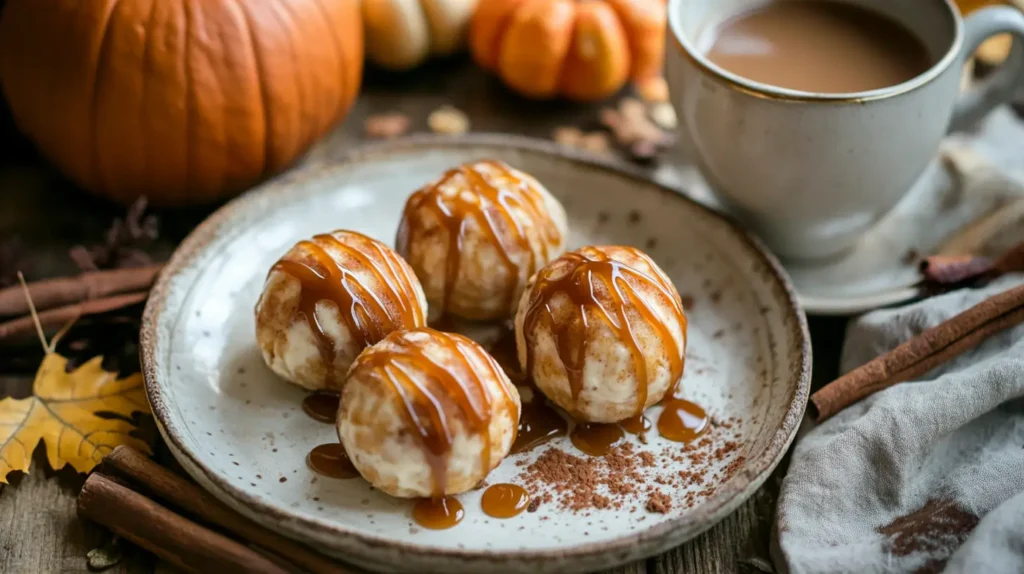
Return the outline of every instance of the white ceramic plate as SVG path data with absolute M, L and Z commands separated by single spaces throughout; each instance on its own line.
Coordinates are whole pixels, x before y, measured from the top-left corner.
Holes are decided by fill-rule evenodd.
M 142 337 L 142 355 L 150 402 L 164 437 L 183 467 L 213 494 L 248 517 L 342 559 L 387 571 L 478 571 L 567 572 L 607 567 L 667 550 L 713 525 L 754 492 L 780 460 L 798 427 L 808 395 L 811 360 L 806 322 L 781 267 L 759 244 L 720 215 L 622 168 L 569 154 L 550 144 L 503 136 L 472 136 L 458 139 L 412 138 L 360 150 L 326 167 L 305 169 L 284 175 L 226 205 L 192 233 L 169 262 L 146 306 Z M 350 228 L 391 243 L 405 198 L 418 187 L 458 163 L 485 157 L 500 159 L 539 178 L 563 202 L 570 216 L 571 248 L 587 244 L 631 244 L 646 250 L 666 271 L 684 296 L 692 297 L 685 391 L 718 421 L 733 420 L 732 428 L 714 427 L 710 433 L 714 448 L 735 437 L 739 447 L 710 462 L 704 486 L 658 487 L 676 500 L 670 512 L 658 514 L 645 511 L 646 493 L 621 508 L 572 512 L 547 502 L 536 511 L 505 520 L 490 519 L 479 509 L 479 490 L 459 496 L 468 516 L 452 530 L 434 531 L 417 528 L 410 518 L 411 503 L 375 492 L 361 479 L 342 481 L 316 476 L 303 460 L 313 445 L 336 440 L 333 427 L 312 420 L 301 412 L 302 391 L 279 380 L 263 363 L 254 341 L 253 310 L 269 266 L 296 241 L 326 230 Z M 633 438 L 636 448 L 659 456 L 657 466 L 641 469 L 645 484 L 695 468 L 690 461 L 663 458 L 683 448 L 651 434 L 647 445 Z M 567 439 L 507 458 L 487 479 L 491 482 L 517 482 L 523 465 L 550 448 L 575 451 Z

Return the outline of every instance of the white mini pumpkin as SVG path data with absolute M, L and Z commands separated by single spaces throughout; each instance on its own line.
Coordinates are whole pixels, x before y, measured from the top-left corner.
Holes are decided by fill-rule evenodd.
M 406 70 L 417 66 L 429 57 L 450 55 L 464 48 L 469 24 L 478 0 L 363 0 L 362 10 L 365 27 L 366 55 L 370 61 L 384 68 L 394 70 Z

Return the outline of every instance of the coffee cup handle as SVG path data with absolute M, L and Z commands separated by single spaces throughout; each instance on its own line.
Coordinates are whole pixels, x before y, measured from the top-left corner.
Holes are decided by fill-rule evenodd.
M 992 6 L 974 12 L 964 20 L 964 39 L 960 61 L 965 62 L 985 40 L 997 34 L 1008 33 L 1014 36 L 1013 44 L 1009 56 L 997 70 L 987 78 L 960 95 L 953 113 L 950 129 L 955 130 L 966 128 L 977 122 L 995 107 L 1010 100 L 1017 89 L 1024 89 L 1024 13 L 1015 8 L 1007 6 Z

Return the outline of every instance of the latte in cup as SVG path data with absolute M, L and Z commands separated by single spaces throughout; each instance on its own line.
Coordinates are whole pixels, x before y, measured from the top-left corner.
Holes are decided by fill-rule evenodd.
M 900 24 L 874 11 L 854 5 L 830 1 L 795 0 L 768 4 L 742 13 L 729 19 L 712 31 L 714 40 L 706 56 L 712 62 L 741 76 L 763 83 L 807 92 L 836 93 L 862 92 L 897 85 L 924 72 L 934 63 L 922 41 Z
M 989 6 L 964 17 L 950 0 L 668 0 L 670 43 L 666 52 L 666 78 L 679 122 L 684 160 L 696 163 L 725 208 L 764 240 L 779 255 L 789 259 L 828 260 L 849 251 L 902 198 L 936 156 L 940 141 L 951 127 L 968 126 L 1011 97 L 1024 79 L 1024 13 L 1006 6 Z M 986 39 L 1005 32 L 1015 35 L 1015 46 L 1004 64 L 970 91 L 960 93 L 962 64 Z

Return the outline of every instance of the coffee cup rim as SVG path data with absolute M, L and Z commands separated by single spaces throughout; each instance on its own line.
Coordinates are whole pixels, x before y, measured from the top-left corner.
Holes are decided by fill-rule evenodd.
M 684 0 L 669 0 L 667 6 L 669 30 L 675 47 L 696 67 L 729 88 L 758 98 L 784 101 L 840 104 L 861 103 L 893 97 L 912 91 L 927 84 L 939 76 L 958 58 L 963 40 L 963 23 L 961 13 L 951 0 L 941 0 L 952 18 L 955 36 L 945 54 L 927 70 L 899 84 L 867 91 L 843 93 L 812 92 L 785 88 L 751 80 L 727 70 L 710 61 L 696 49 L 681 30 L 679 4 Z M 831 0 L 854 4 L 846 0 Z

